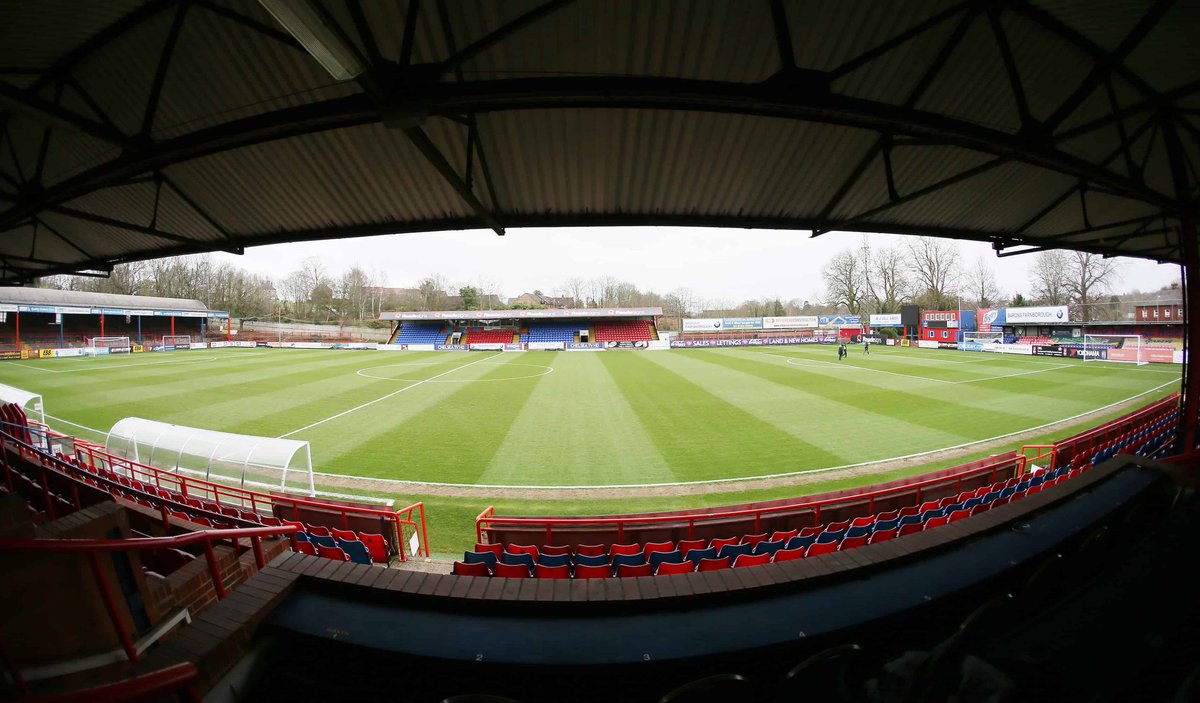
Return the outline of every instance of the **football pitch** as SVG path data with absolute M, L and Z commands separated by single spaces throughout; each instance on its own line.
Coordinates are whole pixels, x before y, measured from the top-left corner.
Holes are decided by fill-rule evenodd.
M 919 457 L 949 448 L 961 451 L 948 465 L 1035 441 L 1067 435 L 1124 411 L 1111 406 L 1135 399 L 1141 405 L 1178 389 L 1179 368 L 892 347 L 850 348 L 849 358 L 839 362 L 832 345 L 653 352 L 410 353 L 279 349 L 221 349 L 0 363 L 0 382 L 42 394 L 51 427 L 102 443 L 106 429 L 128 415 L 222 431 L 309 440 L 315 471 L 323 474 L 475 486 L 527 488 L 525 498 L 452 497 L 412 484 L 356 492 L 394 497 L 398 504 L 428 498 L 434 549 L 442 552 L 466 543 L 474 513 L 495 502 L 498 511 L 540 513 L 611 512 L 727 504 L 827 490 L 830 484 L 761 489 L 747 482 L 702 495 L 662 494 L 663 487 L 734 478 L 769 477 L 910 458 L 903 470 L 882 462 L 879 471 L 835 484 L 868 483 L 931 469 Z M 539 500 L 537 492 L 547 487 L 647 486 L 647 498 Z M 1074 427 L 1048 425 L 1075 417 Z

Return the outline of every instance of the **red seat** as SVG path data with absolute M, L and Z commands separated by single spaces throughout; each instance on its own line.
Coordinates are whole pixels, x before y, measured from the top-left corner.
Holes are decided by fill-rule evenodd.
M 359 541 L 357 533 L 351 530 L 342 530 L 331 528 L 332 536 L 341 541 Z
M 504 549 L 503 545 L 498 543 L 492 544 L 486 544 L 476 543 L 474 551 L 479 553 L 488 552 L 494 553 L 498 560 L 502 556 Z
M 746 535 L 742 537 L 741 542 L 743 544 L 749 544 L 753 547 L 761 542 L 766 541 L 769 535 L 765 533 L 762 534 Z
M 460 576 L 470 576 L 485 577 L 490 576 L 490 572 L 486 563 L 473 563 L 469 564 L 455 560 L 452 570 L 452 574 Z
M 966 510 L 957 510 L 948 515 L 948 522 L 953 523 L 968 517 L 973 514 L 972 511 Z M 980 508 L 983 504 L 975 506 Z
M 835 552 L 838 548 L 840 542 L 832 541 L 833 542 L 815 543 L 809 546 L 805 554 L 806 558 L 818 556 Z
M 252 522 L 261 523 L 263 519 L 257 513 L 250 511 L 240 511 L 239 515 L 241 519 Z
M 584 565 L 577 565 L 575 568 L 574 578 L 579 579 L 607 578 L 612 576 L 612 568 L 608 565 L 600 565 L 596 566 Z
M 692 573 L 695 569 L 695 565 L 690 561 L 686 560 L 680 563 L 661 563 L 654 574 L 659 576 Z
M 294 550 L 299 553 L 313 556 L 317 556 L 316 548 L 311 542 L 297 542 L 295 545 Z
M 804 558 L 805 554 L 805 550 L 804 546 L 799 548 L 789 549 L 782 549 L 775 552 L 772 561 L 776 563 Z
M 339 561 L 349 561 L 349 557 L 340 547 L 329 547 L 317 545 L 318 556 Z
M 630 544 L 613 544 L 609 551 L 610 556 L 625 555 L 635 555 L 642 554 L 643 549 L 641 544 L 634 543 Z
M 894 510 L 885 513 L 881 513 L 876 516 L 876 521 L 889 521 L 893 520 L 898 519 L 899 515 L 899 511 Z
M 537 546 L 531 545 L 522 545 L 508 544 L 505 548 L 510 554 L 528 554 L 536 559 L 539 555 L 539 550 Z
M 861 516 L 863 517 L 854 518 L 850 523 L 850 527 L 864 527 L 869 526 L 874 523 L 876 519 L 875 516 Z
M 708 540 L 699 539 L 697 540 L 680 540 L 677 546 L 677 551 L 684 555 L 685 555 L 690 551 L 696 549 L 705 549 L 708 545 Z
M 850 520 L 844 520 L 842 521 L 833 522 L 827 524 L 823 531 L 828 532 L 838 532 L 845 531 L 850 525 Z
M 542 545 L 540 548 L 540 554 L 546 556 L 555 556 L 568 555 L 572 552 L 570 546 L 556 545 Z
M 893 530 L 876 531 L 871 534 L 868 540 L 868 544 L 874 544 L 884 542 L 896 538 L 898 535 L 898 529 L 891 529 Z
M 383 536 L 378 534 L 364 533 L 358 533 L 359 539 L 366 547 L 373 561 L 377 563 L 388 563 L 389 559 L 389 555 L 387 543 Z
M 773 533 L 768 541 L 774 542 L 779 541 L 783 541 L 785 542 L 798 535 L 799 529 L 790 529 L 792 530 L 781 531 L 777 531 Z
M 697 567 L 697 572 L 705 572 L 729 568 L 731 561 L 729 557 L 721 558 L 709 558 L 701 559 Z
M 912 523 L 900 527 L 897 536 L 900 537 L 919 532 L 924 528 L 924 525 L 920 523 Z
M 856 537 L 847 537 L 842 540 L 839 547 L 839 551 L 843 551 L 866 545 L 868 542 L 870 535 L 863 535 Z
M 732 563 L 732 568 L 741 568 L 761 565 L 770 563 L 771 555 L 767 553 L 752 555 L 739 555 Z
M 238 509 L 231 507 L 221 507 L 220 513 L 228 517 L 240 518 L 240 512 Z
M 531 574 L 530 570 L 527 566 L 520 564 L 506 564 L 502 562 L 497 562 L 494 567 L 493 575 L 497 577 L 512 578 L 530 578 Z
M 928 530 L 943 526 L 947 524 L 949 520 L 947 516 L 937 517 L 929 519 L 924 525 L 924 529 Z
M 332 535 L 329 529 L 323 526 L 307 526 L 306 531 L 310 534 L 316 536 L 331 537 Z
M 621 564 L 616 567 L 615 577 L 624 578 L 629 577 L 652 576 L 654 573 L 654 568 L 652 564 L 633 565 Z
M 581 556 L 604 556 L 608 554 L 608 548 L 603 545 L 578 545 L 575 549 L 575 554 Z
M 806 527 L 799 530 L 798 536 L 803 537 L 815 536 L 819 534 L 824 530 L 823 526 L 817 525 L 815 526 Z
M 739 543 L 739 539 L 735 537 L 736 538 L 716 538 L 712 539 L 709 546 L 718 553 L 719 553 L 724 546 L 735 545 Z
M 674 543 L 669 541 L 667 542 L 654 542 L 646 543 L 643 548 L 642 553 L 648 558 L 651 553 L 664 553 L 671 552 L 676 550 Z
M 570 567 L 566 565 L 554 566 L 545 566 L 538 563 L 535 567 L 535 577 L 541 579 L 567 579 L 571 578 Z
M 992 507 L 993 503 L 982 503 L 973 507 L 970 511 L 970 515 L 974 516 L 987 511 Z M 956 514 L 961 511 L 955 511 L 955 515 Z

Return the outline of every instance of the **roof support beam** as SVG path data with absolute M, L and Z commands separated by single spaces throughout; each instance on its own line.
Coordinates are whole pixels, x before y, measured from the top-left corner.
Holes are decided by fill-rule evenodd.
M 55 228 L 51 226 L 41 219 L 35 219 L 34 222 L 71 247 L 81 254 L 88 260 L 96 258 L 81 247 L 72 239 L 64 235 Z
M 415 39 L 415 31 L 420 10 L 420 0 L 409 0 L 408 6 L 405 17 L 404 29 L 399 58 L 399 67 L 406 68 L 411 65 L 411 61 L 413 46 Z
M 79 220 L 126 230 L 174 242 L 196 244 L 196 240 L 163 231 L 157 229 L 123 221 L 67 207 L 48 208 L 49 212 Z
M 770 8 L 775 32 L 777 49 L 779 54 L 781 70 L 785 72 L 796 69 L 794 49 L 785 10 L 782 0 L 770 0 Z
M 142 139 L 148 138 L 152 128 L 163 86 L 186 14 L 190 7 L 189 3 L 182 3 L 177 9 L 163 46 L 149 94 L 145 105 L 142 123 L 138 135 Z
M 125 135 L 103 124 L 77 114 L 39 96 L 30 90 L 22 89 L 0 80 L 0 105 L 15 112 L 19 112 L 36 121 L 47 126 L 61 128 L 71 132 L 81 132 L 123 148 L 129 141 Z
M 574 0 L 550 0 L 532 9 L 454 53 L 438 66 L 438 75 L 444 75 L 456 69 L 506 38 L 535 22 L 570 4 Z
M 1030 114 L 1019 71 L 1012 53 L 1011 47 L 1001 21 L 1000 8 L 993 4 L 987 11 L 988 19 L 1000 54 L 1004 64 L 1010 87 L 1022 125 L 1026 126 L 1031 125 L 1034 121 Z
M 831 81 L 841 77 L 869 63 L 926 32 L 967 8 L 968 3 L 964 2 L 947 9 L 935 15 L 915 26 L 893 37 L 879 45 L 849 60 L 829 73 Z
M 1047 131 L 1054 132 L 1091 94 L 1128 56 L 1157 24 L 1175 0 L 1157 0 L 1153 6 L 1148 10 L 1116 49 L 1096 63 L 1093 68 L 1080 84 L 1046 120 L 1045 127 Z
M 470 188 L 459 176 L 454 168 L 420 127 L 415 126 L 404 129 L 405 134 L 443 178 L 463 199 L 487 226 L 501 236 L 505 234 L 505 229 L 498 216 L 486 208 L 473 193 Z
M 255 32 L 307 55 L 305 49 L 288 33 L 277 28 L 276 26 L 265 24 L 235 11 L 229 8 L 218 5 L 210 0 L 195 0 L 196 4 L 204 9 L 233 22 L 248 28 Z

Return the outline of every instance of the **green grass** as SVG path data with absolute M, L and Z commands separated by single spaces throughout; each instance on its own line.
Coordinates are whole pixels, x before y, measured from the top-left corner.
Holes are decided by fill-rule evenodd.
M 134 416 L 225 431 L 309 440 L 317 472 L 461 484 L 556 486 L 668 483 L 787 473 L 881 460 L 961 445 L 1038 427 L 1138 396 L 1147 403 L 1178 388 L 1178 368 L 878 347 L 867 357 L 857 348 L 841 363 L 830 346 L 629 353 L 397 353 L 308 350 L 229 349 L 88 359 L 59 359 L 0 363 L 0 382 L 42 394 L 53 426 L 94 440 L 122 417 Z M 668 498 L 569 501 L 458 499 L 390 494 L 398 503 L 426 500 L 432 543 L 439 552 L 456 552 L 471 543 L 474 516 L 490 503 L 501 513 L 554 514 L 605 513 L 729 504 L 794 495 L 801 489 L 783 488 Z M 856 479 L 807 485 L 804 494 L 913 474 L 964 462 L 968 457 Z M 1061 429 L 1043 440 L 1074 433 Z

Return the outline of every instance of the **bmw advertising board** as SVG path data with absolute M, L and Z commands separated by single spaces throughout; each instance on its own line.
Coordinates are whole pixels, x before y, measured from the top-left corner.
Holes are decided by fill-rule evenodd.
M 1061 323 L 1069 321 L 1069 311 L 1067 306 L 1046 306 L 1042 307 L 1004 308 L 1004 315 L 1005 319 L 1001 322 L 993 322 L 990 324 L 1004 324 L 1011 325 L 1031 323 Z
M 719 331 L 723 329 L 723 320 L 719 318 L 696 318 L 692 319 L 683 319 L 683 331 L 688 332 L 706 332 Z

